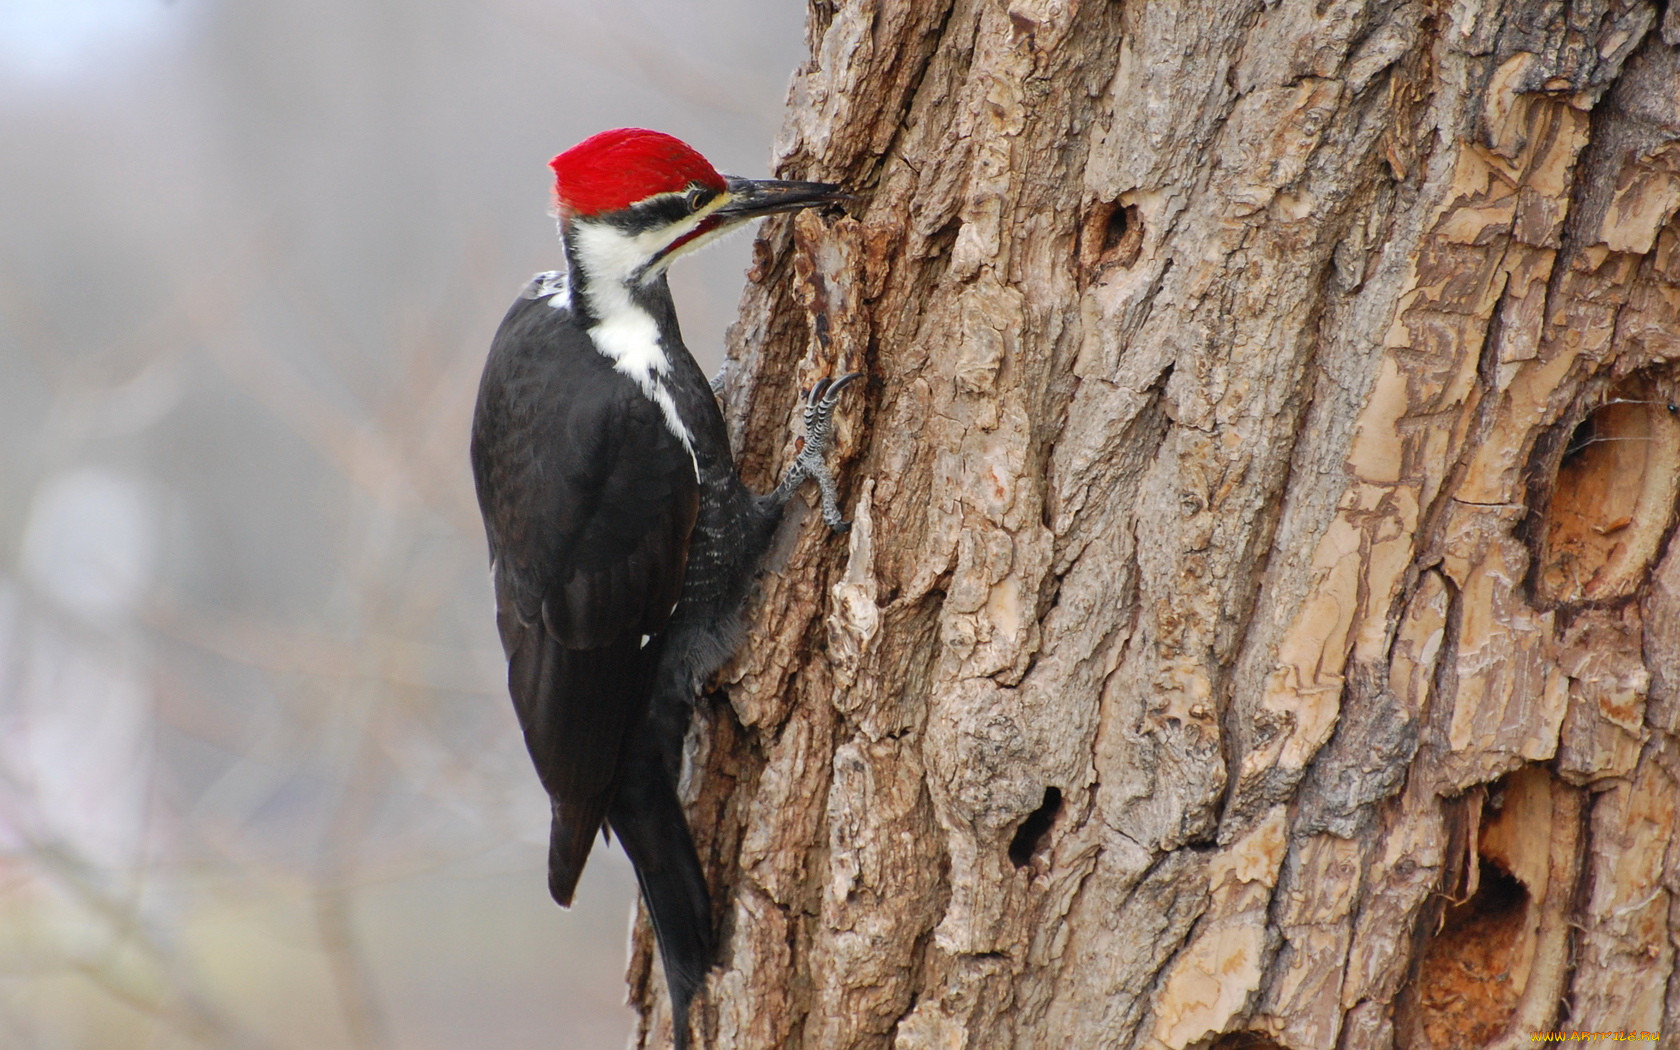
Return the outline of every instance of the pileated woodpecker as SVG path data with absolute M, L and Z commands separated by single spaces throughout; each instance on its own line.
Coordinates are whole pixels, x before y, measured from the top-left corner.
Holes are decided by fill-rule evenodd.
M 478 393 L 470 454 L 489 547 L 509 687 L 531 757 L 552 804 L 549 887 L 556 902 L 568 907 L 596 833 L 611 828 L 634 866 L 663 959 L 679 1048 L 686 1046 L 688 1005 L 712 961 L 712 924 L 707 888 L 676 790 L 683 741 L 695 697 L 740 641 L 742 612 L 788 499 L 805 479 L 819 480 L 825 521 L 844 529 L 824 457 L 837 395 L 857 374 L 819 382 L 805 398 L 806 443 L 781 484 L 766 496 L 753 495 L 738 477 L 715 393 L 682 341 L 665 271 L 675 257 L 750 219 L 848 198 L 835 184 L 723 177 L 693 149 L 672 136 L 637 128 L 600 132 L 553 159 L 558 220 L 567 269 L 536 276 L 508 311 L 493 341 Z

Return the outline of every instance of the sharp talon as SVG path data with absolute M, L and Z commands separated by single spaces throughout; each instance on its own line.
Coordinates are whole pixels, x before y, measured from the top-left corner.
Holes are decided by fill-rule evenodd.
M 837 534 L 849 531 L 850 523 L 843 516 L 838 504 L 838 487 L 824 460 L 830 448 L 833 416 L 843 389 L 864 376 L 860 371 L 835 377 L 821 377 L 804 395 L 803 417 L 806 434 L 795 441 L 795 458 L 777 491 L 778 497 L 785 501 L 795 488 L 807 480 L 816 480 L 820 491 L 822 516 L 826 525 Z

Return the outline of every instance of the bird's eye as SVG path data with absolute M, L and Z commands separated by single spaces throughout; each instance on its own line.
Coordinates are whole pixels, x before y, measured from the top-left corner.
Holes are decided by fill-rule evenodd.
M 685 202 L 690 212 L 697 212 L 706 202 L 708 195 L 704 188 L 699 186 L 693 186 L 686 192 Z

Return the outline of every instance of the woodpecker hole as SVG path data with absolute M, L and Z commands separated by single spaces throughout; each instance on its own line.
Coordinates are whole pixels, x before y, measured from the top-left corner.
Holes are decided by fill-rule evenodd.
M 1124 205 L 1117 201 L 1096 204 L 1087 215 L 1080 237 L 1080 262 L 1085 270 L 1093 273 L 1116 266 L 1127 267 L 1136 262 L 1141 250 L 1143 230 L 1141 213 L 1136 205 Z
M 1212 1044 L 1211 1050 L 1283 1050 L 1280 1044 L 1274 1040 L 1260 1033 L 1244 1031 L 1229 1033 Z
M 1057 816 L 1062 808 L 1062 795 L 1058 787 L 1051 786 L 1046 788 L 1041 805 L 1026 817 L 1017 828 L 1008 849 L 1008 855 L 1014 866 L 1023 867 L 1029 865 L 1034 855 L 1041 850 Z
M 1680 408 L 1670 384 L 1645 371 L 1616 384 L 1574 425 L 1561 449 L 1553 449 L 1557 464 L 1544 512 L 1531 538 L 1538 543 L 1533 581 L 1536 603 L 1549 607 L 1623 599 L 1634 595 L 1657 558 L 1672 522 L 1680 478 Z
M 1472 897 L 1447 907 L 1440 930 L 1429 944 L 1421 964 L 1417 986 L 1419 1018 L 1430 1047 L 1482 1047 L 1491 1045 L 1508 1026 L 1520 994 L 1510 974 L 1528 912 L 1528 893 L 1520 882 L 1489 859 L 1478 856 L 1478 885 Z
M 1566 913 L 1546 904 L 1543 895 L 1554 893 L 1570 899 L 1575 891 L 1572 879 L 1561 878 L 1556 855 L 1561 826 L 1580 819 L 1579 791 L 1557 781 L 1545 767 L 1530 765 L 1466 796 L 1456 858 L 1449 850 L 1448 869 L 1459 874 L 1444 890 L 1445 909 L 1422 930 L 1435 933 L 1421 954 L 1416 985 L 1416 1022 L 1424 1038 L 1411 1042 L 1439 1048 L 1491 1046 L 1508 1033 L 1519 1005 L 1536 981 L 1543 997 L 1549 985 L 1559 995 L 1568 952 L 1566 938 L 1556 937 L 1558 924 L 1568 924 Z

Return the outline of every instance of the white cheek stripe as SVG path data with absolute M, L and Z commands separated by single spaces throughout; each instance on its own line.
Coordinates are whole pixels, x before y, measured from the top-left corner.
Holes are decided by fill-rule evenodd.
M 629 288 L 634 280 L 650 281 L 669 264 L 670 258 L 714 240 L 722 230 L 708 233 L 661 259 L 658 265 L 643 269 L 663 248 L 698 225 L 708 214 L 727 201 L 729 194 L 720 194 L 704 209 L 672 227 L 629 235 L 607 223 L 575 222 L 570 229 L 586 279 L 579 282 L 598 321 L 588 332 L 598 351 L 613 360 L 615 369 L 635 381 L 642 392 L 660 408 L 669 430 L 694 457 L 692 437 L 662 379 L 670 367 L 654 319 L 634 301 Z M 559 297 L 550 301 L 558 306 Z

